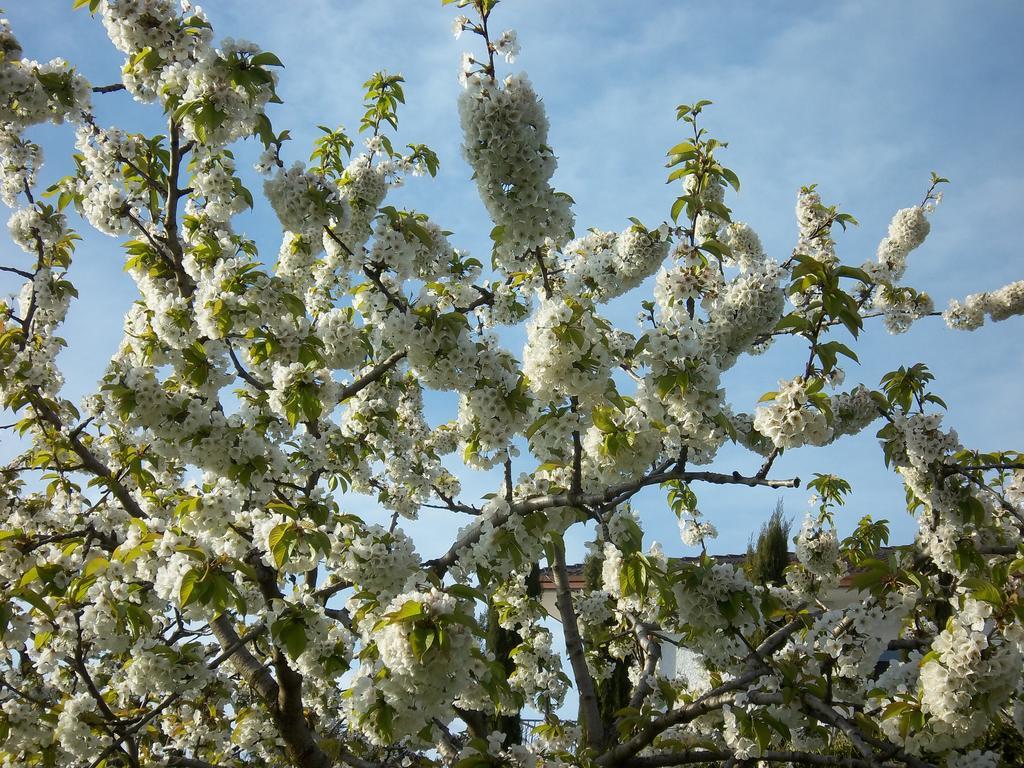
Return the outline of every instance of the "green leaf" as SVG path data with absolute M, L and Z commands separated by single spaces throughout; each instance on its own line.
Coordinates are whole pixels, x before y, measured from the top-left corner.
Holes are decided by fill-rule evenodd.
M 740 182 L 738 176 L 731 169 L 723 168 L 722 173 L 723 178 L 733 187 L 736 192 L 739 192 L 740 188 Z
M 480 590 L 464 584 L 453 584 L 445 590 L 450 594 L 465 599 L 486 602 L 487 598 L 486 594 Z
M 179 591 L 179 600 L 181 607 L 185 607 L 199 597 L 195 590 L 196 585 L 200 578 L 199 572 L 194 568 L 186 572 L 183 578 Z
M 592 411 L 592 418 L 594 425 L 603 432 L 608 433 L 616 431 L 616 426 L 611 417 L 610 413 L 607 409 L 595 407 Z
M 286 560 L 292 544 L 296 538 L 296 531 L 293 523 L 288 522 L 279 524 L 272 529 L 268 537 L 268 543 L 276 565 L 279 569 Z
M 682 142 L 669 149 L 666 153 L 667 155 L 682 154 L 694 151 L 696 148 L 691 142 Z
M 277 635 L 280 640 L 284 645 L 289 655 L 294 659 L 298 658 L 307 647 L 308 641 L 303 624 L 299 620 L 291 619 L 283 622 L 278 628 Z
M 1003 597 L 999 590 L 992 582 L 980 577 L 970 577 L 963 580 L 962 585 L 971 590 L 972 595 L 976 600 L 988 603 L 996 607 L 1000 607 L 1003 603 Z
M 680 214 L 686 204 L 686 198 L 680 197 L 673 203 L 671 210 L 671 216 L 674 222 L 677 222 Z
M 406 622 L 417 619 L 425 615 L 424 607 L 422 603 L 414 600 L 410 600 L 405 602 L 401 608 L 385 616 L 393 623 Z
M 437 637 L 436 628 L 430 624 L 424 622 L 417 625 L 409 635 L 410 647 L 414 655 L 418 660 L 422 661 L 424 656 L 434 644 Z
M 52 608 L 46 602 L 41 595 L 33 590 L 26 588 L 21 588 L 14 596 L 28 603 L 45 615 L 51 620 L 55 620 L 55 614 Z
M 249 63 L 255 66 L 269 66 L 284 67 L 284 65 L 276 55 L 268 51 L 264 51 L 253 56 Z

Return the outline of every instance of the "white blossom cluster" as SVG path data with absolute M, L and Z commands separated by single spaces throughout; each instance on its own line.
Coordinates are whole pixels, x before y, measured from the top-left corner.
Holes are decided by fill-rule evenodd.
M 144 192 L 140 189 L 130 190 L 120 175 L 121 164 L 137 162 L 140 149 L 137 139 L 115 128 L 107 130 L 84 124 L 77 131 L 76 146 L 81 154 L 85 173 L 78 178 L 76 192 L 81 196 L 84 215 L 91 225 L 100 231 L 113 236 L 124 235 L 134 230 L 134 225 L 126 214 L 131 213 L 137 220 L 144 205 Z
M 898 733 L 898 719 L 882 720 L 883 732 L 914 755 L 925 751 L 940 752 L 971 747 L 989 726 L 984 707 L 999 706 L 1009 698 L 1016 686 L 1016 676 L 1012 670 L 1019 669 L 1022 657 L 1018 642 L 1009 640 L 998 631 L 992 617 L 992 605 L 964 597 L 963 603 L 931 644 L 931 654 L 920 661 L 918 678 L 914 690 L 926 722 L 924 728 L 905 737 Z M 978 761 L 983 765 L 988 758 L 978 753 Z
M 709 302 L 721 292 L 724 282 L 719 271 L 714 265 L 698 262 L 683 256 L 683 262 L 670 267 L 664 267 L 658 272 L 655 284 L 654 295 L 661 314 L 667 321 L 679 325 L 687 325 L 689 320 L 688 309 L 688 302 Z M 677 247 L 675 256 L 681 250 Z
M 570 296 L 582 295 L 585 291 L 597 301 L 604 301 L 623 294 L 636 287 L 654 272 L 665 259 L 668 252 L 667 226 L 651 232 L 636 224 L 619 234 L 594 230 L 584 237 L 572 241 L 564 247 L 563 252 L 568 261 L 564 269 L 564 292 Z
M 962 330 L 975 330 L 983 325 L 986 315 L 994 322 L 1002 321 L 1017 315 L 1024 314 L 1024 280 L 1011 283 L 995 291 L 968 295 L 963 301 L 951 300 L 949 307 L 942 315 L 949 327 Z
M 700 340 L 708 356 L 714 355 L 723 369 L 731 367 L 742 352 L 749 351 L 759 337 L 770 332 L 784 313 L 785 296 L 780 284 L 785 272 L 773 261 L 765 260 L 757 263 L 728 283 L 708 302 L 708 321 L 701 329 Z
M 812 574 L 823 577 L 835 574 L 838 565 L 839 547 L 838 537 L 834 528 L 821 526 L 814 518 L 808 517 L 804 522 L 800 531 L 796 538 L 796 555 L 799 562 Z
M 595 313 L 591 306 L 561 296 L 543 300 L 527 327 L 527 341 L 523 355 L 523 371 L 530 381 L 531 389 L 537 393 L 563 394 L 572 392 L 584 397 L 595 397 L 605 392 L 611 357 L 605 335 L 609 327 L 606 322 Z
M 296 162 L 292 167 L 280 170 L 264 183 L 264 191 L 284 230 L 307 238 L 310 242 L 319 244 L 322 240 L 324 227 L 335 226 L 345 229 L 349 220 L 348 206 L 340 200 L 338 190 L 324 177 L 306 170 L 302 162 Z
M 880 417 L 878 406 L 872 398 L 870 390 L 861 384 L 848 392 L 841 392 L 831 396 L 829 402 L 834 418 L 832 425 L 832 441 L 842 436 L 857 434 Z
M 37 170 L 42 163 L 42 150 L 37 144 L 22 137 L 25 128 L 42 123 L 62 123 L 66 120 L 80 122 L 91 108 L 91 88 L 87 80 L 62 59 L 54 59 L 46 63 L 22 58 L 22 48 L 14 35 L 6 18 L 0 18 L 0 96 L 0 199 L 9 207 L 16 208 L 18 196 L 35 184 Z
M 890 223 L 887 235 L 878 247 L 876 264 L 869 262 L 864 267 L 877 281 L 893 284 L 900 280 L 905 273 L 907 256 L 912 251 L 922 245 L 930 230 L 930 223 L 926 216 L 926 210 L 922 205 L 897 211 Z
M 770 405 L 759 406 L 755 412 L 753 426 L 760 433 L 771 440 L 777 448 L 795 448 L 806 444 L 821 445 L 827 442 L 832 435 L 832 428 L 829 424 L 825 412 L 809 404 L 805 381 L 801 376 L 790 380 L 779 380 L 778 392 Z
M 152 101 L 158 98 L 180 97 L 189 68 L 208 48 L 212 40 L 212 31 L 200 9 L 190 9 L 191 24 L 187 24 L 181 6 L 173 0 L 104 0 L 100 4 L 100 14 L 109 39 L 127 58 L 122 71 L 123 82 L 131 94 L 140 101 Z
M 828 231 L 828 213 L 822 202 L 820 194 L 815 188 L 801 188 L 797 198 L 796 213 L 799 235 L 795 252 L 810 256 L 823 263 L 831 264 L 836 262 L 835 244 Z
M 890 223 L 887 235 L 879 244 L 876 262 L 865 262 L 863 269 L 877 284 L 873 297 L 873 305 L 883 316 L 885 324 L 890 333 L 896 334 L 905 332 L 913 322 L 932 313 L 935 309 L 929 294 L 896 285 L 905 273 L 907 255 L 922 244 L 930 231 L 930 223 L 926 215 L 929 209 L 922 205 L 898 210 Z
M 470 466 L 489 468 L 499 461 L 508 451 L 514 456 L 518 450 L 510 446 L 513 437 L 527 426 L 532 410 L 531 403 L 522 391 L 522 380 L 515 374 L 515 366 L 509 355 L 480 355 L 475 380 L 470 388 L 460 388 L 456 428 L 463 447 L 464 458 Z
M 20 58 L 21 51 L 9 28 L 9 23 L 5 18 L 0 29 L 0 48 L 5 53 L 0 68 L 0 90 L 4 95 L 0 105 L 0 121 L 6 135 L 19 134 L 25 127 L 47 122 L 60 124 L 66 119 L 80 120 L 91 107 L 91 85 L 63 59 L 55 59 L 46 63 Z
M 605 416 L 601 424 L 592 424 L 582 436 L 583 461 L 587 476 L 593 479 L 594 487 L 604 487 L 622 479 L 631 479 L 641 475 L 659 455 L 662 447 L 662 432 L 639 406 L 629 405 L 622 411 L 610 409 L 600 411 Z
M 415 733 L 438 718 L 446 722 L 452 718 L 451 706 L 483 672 L 483 663 L 474 652 L 474 642 L 469 630 L 461 624 L 444 622 L 445 617 L 450 616 L 460 608 L 456 599 L 434 588 L 426 592 L 409 592 L 398 595 L 385 609 L 384 615 L 399 614 L 411 603 L 421 607 L 423 618 L 415 622 L 390 620 L 371 637 L 379 652 L 379 665 L 387 671 L 385 675 L 374 674 L 378 669 L 366 669 L 367 661 L 358 672 L 346 705 L 354 719 L 362 719 L 372 708 L 377 696 L 382 696 L 384 704 L 392 709 L 396 728 L 402 733 Z M 432 627 L 443 627 L 446 633 L 445 644 L 417 655 L 410 638 L 421 622 Z
M 479 74 L 467 79 L 467 86 L 459 100 L 459 112 L 464 137 L 463 152 L 474 171 L 480 196 L 499 230 L 495 245 L 495 254 L 504 269 L 511 271 L 532 265 L 531 253 L 546 249 L 549 240 L 558 248 L 567 242 L 573 224 L 573 218 L 568 197 L 553 190 L 549 183 L 557 163 L 551 148 L 547 144 L 548 122 L 544 108 L 525 75 L 513 76 L 500 83 Z
M 265 73 L 265 79 L 259 82 L 251 79 L 241 80 L 237 73 L 251 68 L 250 61 L 261 49 L 254 43 L 226 38 L 220 43 L 221 48 L 204 47 L 197 50 L 194 61 L 187 66 L 177 65 L 163 75 L 171 81 L 161 89 L 166 93 L 180 92 L 180 102 L 185 105 L 182 115 L 183 134 L 211 146 L 225 145 L 237 139 L 253 135 L 258 119 L 273 96 L 277 78 L 277 73 L 262 67 L 259 71 Z
M 741 652 L 742 645 L 738 639 L 729 636 L 723 631 L 731 625 L 746 633 L 754 631 L 758 623 L 749 613 L 729 620 L 717 609 L 720 603 L 729 601 L 733 596 L 751 593 L 752 586 L 741 569 L 729 564 L 718 563 L 706 568 L 694 568 L 685 580 L 681 579 L 672 589 L 677 608 L 677 625 L 684 634 L 687 648 L 706 657 L 713 665 L 728 665 L 731 656 Z
M 726 258 L 725 264 L 734 265 L 742 272 L 747 272 L 761 264 L 767 257 L 760 239 L 757 233 L 749 224 L 742 222 L 731 222 L 721 232 L 722 241 L 729 247 L 730 251 Z
M 905 333 L 915 321 L 934 312 L 934 304 L 930 296 L 926 293 L 919 293 L 911 289 L 882 285 L 877 289 L 872 306 L 882 313 L 884 323 L 888 331 L 893 334 Z

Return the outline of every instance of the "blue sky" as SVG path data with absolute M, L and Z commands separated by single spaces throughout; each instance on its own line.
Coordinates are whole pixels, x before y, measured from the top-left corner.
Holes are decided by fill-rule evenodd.
M 527 71 L 547 107 L 559 167 L 554 184 L 576 198 L 577 228 L 623 229 L 632 215 L 653 226 L 666 218 L 675 194 L 664 183 L 664 151 L 682 137 L 673 112 L 678 103 L 712 98 L 706 125 L 729 145 L 722 158 L 741 176 L 742 192 L 728 200 L 736 218 L 752 223 L 772 256 L 786 259 L 795 240 L 794 201 L 800 185 L 817 182 L 826 201 L 839 203 L 862 223 L 838 241 L 843 259 L 855 265 L 872 256 L 894 210 L 920 201 L 933 168 L 952 180 L 925 245 L 912 255 L 906 282 L 931 294 L 941 309 L 950 299 L 1024 278 L 1017 225 L 1024 199 L 1022 49 L 1024 5 L 1016 2 L 742 2 L 716 3 L 505 0 L 493 14 L 493 26 L 517 29 L 524 53 L 503 72 Z M 289 128 L 294 139 L 284 152 L 289 160 L 306 158 L 318 124 L 357 126 L 363 80 L 378 68 L 404 73 L 408 106 L 401 114 L 401 142 L 425 142 L 441 155 L 440 179 L 414 179 L 393 198 L 401 205 L 425 211 L 454 234 L 455 245 L 486 257 L 490 225 L 458 150 L 461 139 L 455 107 L 459 56 L 477 40 L 450 36 L 453 11 L 434 0 L 214 0 L 204 5 L 218 36 L 251 39 L 278 54 L 286 64 L 278 91 L 286 103 L 270 112 L 277 130 Z M 1018 318 L 971 333 L 948 331 L 939 319 L 924 320 L 907 335 L 892 338 L 876 323 L 858 348 L 863 365 L 847 367 L 847 383 L 877 384 L 880 374 L 901 364 L 928 362 L 964 444 L 984 449 L 1021 448 L 1024 319 Z M 71 345 L 62 358 L 72 399 L 90 392 L 120 337 L 120 320 L 135 295 L 116 240 L 86 232 L 71 274 L 81 293 L 64 334 Z M 106 40 L 101 23 L 64 0 L 6 0 L 6 12 L 27 56 L 41 60 L 63 55 L 97 84 L 115 82 L 122 57 Z M 853 482 L 854 496 L 838 523 L 846 531 L 864 514 L 892 519 L 896 541 L 909 541 L 913 528 L 902 506 L 902 486 L 884 468 L 871 430 L 821 451 L 794 451 L 775 464 L 778 477 L 835 471 Z M 740 551 L 780 494 L 761 489 L 700 488 L 701 507 L 722 532 L 715 551 Z M 726 378 L 729 398 L 738 410 L 750 410 L 761 393 L 798 370 L 799 346 L 780 344 L 766 356 L 743 362 Z M 124 93 L 95 97 L 99 122 L 149 133 L 161 132 L 160 110 L 135 104 Z M 651 535 L 674 554 L 684 553 L 671 515 L 650 492 L 638 503 Z M 46 184 L 69 170 L 70 129 L 50 127 L 34 132 L 47 151 Z M 279 238 L 271 210 L 258 200 L 256 210 L 238 221 L 272 262 Z M 429 509 L 410 530 L 425 537 L 424 552 L 438 549 L 458 524 Z M 714 468 L 752 472 L 758 458 L 727 448 Z M 784 492 L 788 512 L 800 518 L 806 508 L 806 490 Z M 491 478 L 467 478 L 467 494 L 492 491 Z M 443 421 L 450 398 L 430 399 L 432 421 Z M 618 303 L 613 316 L 630 327 L 635 310 Z M 237 152 L 249 166 L 257 151 L 251 144 Z M 18 285 L 4 278 L 0 292 L 14 292 Z

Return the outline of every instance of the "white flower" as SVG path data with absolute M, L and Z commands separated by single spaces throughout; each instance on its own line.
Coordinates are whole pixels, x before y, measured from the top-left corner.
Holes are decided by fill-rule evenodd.
M 464 15 L 460 15 L 455 17 L 452 24 L 452 33 L 457 40 L 470 23 L 470 19 Z
M 513 63 L 520 52 L 520 48 L 515 30 L 505 30 L 494 44 L 494 48 L 495 52 L 504 57 L 507 63 Z

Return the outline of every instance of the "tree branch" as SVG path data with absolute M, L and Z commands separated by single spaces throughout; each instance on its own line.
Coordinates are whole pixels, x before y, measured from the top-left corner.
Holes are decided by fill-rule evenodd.
M 265 391 L 269 388 L 257 379 L 243 367 L 238 358 L 229 340 L 227 345 L 230 358 L 239 376 L 245 381 L 255 388 L 261 391 Z
M 144 518 L 148 516 L 127 489 L 107 466 L 90 451 L 76 432 L 72 431 L 66 438 L 73 452 L 79 456 L 85 469 L 103 480 L 107 486 L 129 514 L 137 518 Z M 63 424 L 59 416 L 46 403 L 37 391 L 29 395 L 30 401 L 40 417 L 55 427 L 58 433 L 62 435 Z
M 753 758 L 754 761 L 788 763 L 839 768 L 873 768 L 878 764 L 862 759 L 793 751 L 768 750 Z M 666 768 L 671 766 L 726 761 L 735 757 L 731 753 L 717 750 L 695 749 L 681 752 L 633 758 L 624 764 L 630 768 Z
M 673 726 L 689 722 L 732 701 L 736 693 L 743 690 L 772 670 L 758 661 L 752 669 L 712 689 L 690 703 L 655 718 L 630 739 L 619 744 L 605 752 L 596 761 L 598 765 L 610 767 L 620 765 L 650 745 L 660 733 Z M 763 658 L 771 655 L 785 645 L 791 635 L 804 626 L 805 616 L 799 615 L 764 640 L 755 650 L 751 658 Z
M 0 266 L 0 271 L 16 274 L 28 280 L 33 280 L 35 275 L 31 272 L 17 268 L 12 267 Z
M 639 709 L 644 700 L 653 689 L 650 680 L 655 676 L 658 664 L 662 656 L 661 646 L 654 632 L 654 627 L 646 622 L 635 621 L 634 631 L 645 660 L 643 669 L 630 699 L 629 706 L 634 709 Z
M 339 402 L 346 400 L 359 392 L 366 387 L 380 379 L 400 361 L 406 356 L 407 352 L 399 351 L 393 353 L 383 361 L 375 365 L 366 373 L 341 389 L 339 393 Z
M 285 743 L 286 751 L 293 762 L 303 768 L 331 768 L 333 762 L 319 745 L 317 737 L 307 721 L 302 700 L 302 676 L 292 668 L 283 650 L 275 644 L 270 651 L 277 676 L 277 696 L 267 702 L 279 733 Z M 256 558 L 250 558 L 249 562 L 256 571 L 257 584 L 268 607 L 275 601 L 284 600 L 277 582 L 277 573 Z
M 486 528 L 501 526 L 512 516 L 560 506 L 600 506 L 624 501 L 645 487 L 674 479 L 690 482 L 706 482 L 714 484 L 738 484 L 752 487 L 761 486 L 774 488 L 799 487 L 801 479 L 775 480 L 743 476 L 736 472 L 729 474 L 711 472 L 663 471 L 660 466 L 658 470 L 632 482 L 610 487 L 602 493 L 576 495 L 572 494 L 550 494 L 533 497 L 511 505 L 508 511 L 480 518 L 464 532 L 443 555 L 425 564 L 439 576 L 444 574 L 456 562 L 462 550 L 479 540 Z
M 572 602 L 571 589 L 566 568 L 564 542 L 559 537 L 553 536 L 551 546 L 553 557 L 551 564 L 556 590 L 556 602 L 561 620 L 567 653 L 571 665 L 579 696 L 579 706 L 580 718 L 584 725 L 586 741 L 590 747 L 599 748 L 604 742 L 603 725 L 593 680 L 587 664 L 577 618 Z

